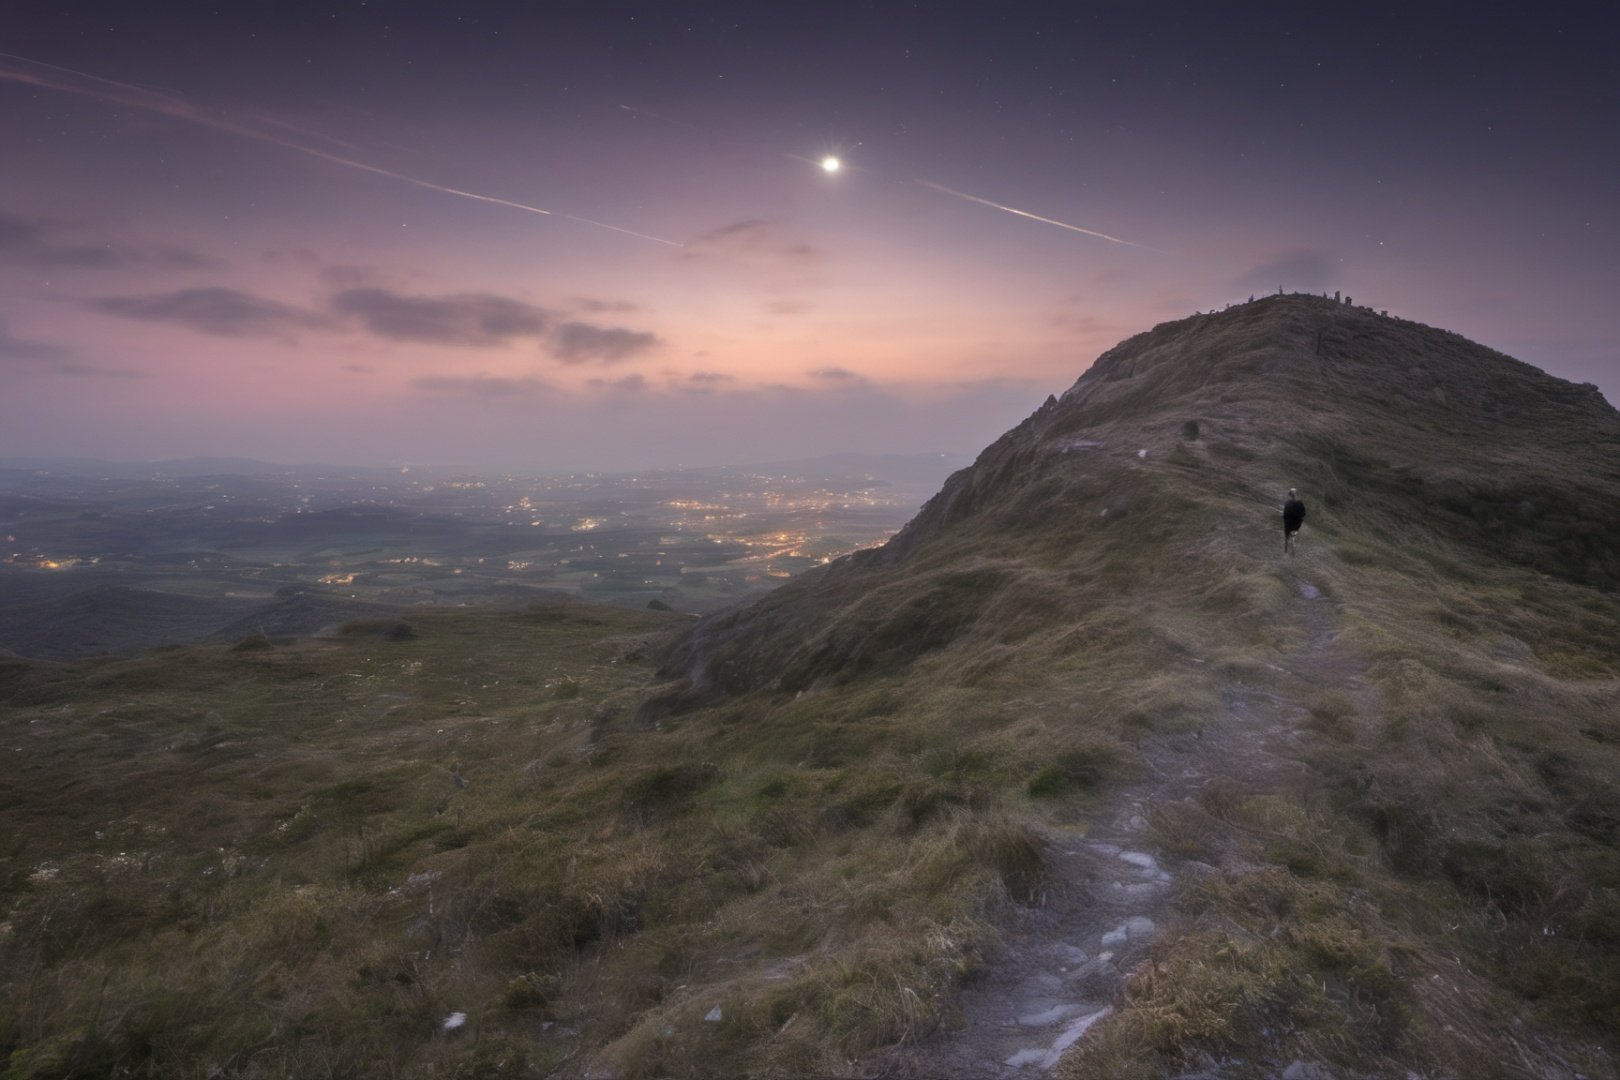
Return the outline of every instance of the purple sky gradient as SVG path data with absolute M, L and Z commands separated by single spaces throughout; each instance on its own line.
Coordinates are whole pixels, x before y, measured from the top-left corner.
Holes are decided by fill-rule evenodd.
M 1620 79 L 1606 53 L 1620 22 L 1604 5 L 1559 6 L 1532 18 L 1359 6 L 1042 4 L 595 4 L 559 15 L 553 5 L 384 3 L 325 5 L 88 5 L 11 17 L 0 37 L 0 454 L 157 458 L 197 454 L 540 470 L 737 462 L 841 451 L 974 453 L 1130 333 L 1259 292 L 1343 290 L 1359 302 L 1456 331 L 1620 399 L 1620 353 L 1613 328 Z M 1114 243 L 955 196 L 953 191 L 1131 242 Z M 829 152 L 846 164 L 830 176 L 814 163 Z

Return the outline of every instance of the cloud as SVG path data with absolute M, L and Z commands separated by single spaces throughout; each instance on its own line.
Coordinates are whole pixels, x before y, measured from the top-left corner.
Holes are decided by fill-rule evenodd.
M 640 310 L 639 305 L 628 301 L 608 300 L 586 297 L 576 297 L 573 301 L 574 305 L 580 310 L 592 313 L 620 313 Z
M 549 349 L 553 357 L 566 364 L 580 364 L 592 361 L 613 363 L 661 346 L 663 341 L 652 333 L 613 327 L 601 327 L 579 322 L 570 322 L 559 325 L 551 335 Z
M 349 363 L 342 366 L 341 370 L 348 373 L 368 375 L 373 374 L 376 370 L 371 366 L 366 364 L 356 363 Z
M 323 262 L 319 253 L 311 248 L 301 246 L 289 248 L 273 248 L 262 250 L 260 260 L 269 265 L 288 264 L 304 268 L 317 267 Z
M 1123 329 L 1118 323 L 1092 314 L 1073 312 L 1061 312 L 1051 317 L 1051 325 L 1062 332 L 1080 337 L 1091 338 L 1102 336 L 1117 338 L 1123 334 Z
M 1288 291 L 1311 291 L 1328 287 L 1339 273 L 1341 260 L 1322 250 L 1300 248 L 1279 253 L 1234 280 L 1233 287 L 1237 289 L 1270 292 L 1280 286 Z
M 670 377 L 672 387 L 681 393 L 689 395 L 711 395 L 718 391 L 727 390 L 738 383 L 735 376 L 718 372 L 698 371 L 691 374 L 681 381 L 677 372 L 664 372 Z
M 479 374 L 470 376 L 445 375 L 419 377 L 411 383 L 415 388 L 429 393 L 487 398 L 524 398 L 537 396 L 550 389 L 546 383 L 534 377 L 504 377 Z
M 599 378 L 594 378 L 587 381 L 588 385 L 594 389 L 620 393 L 638 393 L 646 389 L 646 379 L 640 374 L 630 374 L 618 379 L 611 380 Z
M 685 261 L 718 260 L 758 265 L 769 265 L 779 268 L 802 268 L 820 261 L 825 254 L 821 249 L 793 237 L 782 223 L 770 219 L 750 218 L 730 223 L 711 230 L 690 243 L 677 258 Z
M 744 219 L 711 230 L 694 241 L 694 246 L 701 244 L 726 244 L 739 243 L 745 245 L 756 244 L 776 227 L 774 222 L 764 219 Z
M 124 368 L 109 368 L 72 361 L 55 364 L 52 369 L 55 373 L 79 377 L 123 379 L 142 379 L 148 377 L 145 372 Z
M 847 385 L 867 382 L 865 378 L 857 373 L 842 367 L 834 366 L 830 366 L 811 370 L 807 373 L 811 378 L 825 382 Z
M 37 373 L 56 374 L 72 376 L 126 379 L 145 378 L 144 373 L 130 369 L 108 368 L 85 363 L 72 359 L 72 350 L 48 343 L 17 338 L 10 334 L 4 321 L 0 319 L 0 361 L 18 361 L 24 369 Z M 14 370 L 17 365 L 7 365 Z
M 326 285 L 335 289 L 346 289 L 376 285 L 382 275 L 374 268 L 368 266 L 339 264 L 324 266 L 318 271 L 318 278 Z
M 165 243 L 103 235 L 92 229 L 43 217 L 26 217 L 0 210 L 0 257 L 29 264 L 72 269 L 114 269 L 136 267 L 159 270 L 219 267 L 219 261 L 183 247 Z
M 69 355 L 69 349 L 43 342 L 22 339 L 11 336 L 4 321 L 0 319 L 0 358 L 27 360 L 55 360 Z
M 101 297 L 86 301 L 86 306 L 103 313 L 141 321 L 174 323 L 203 333 L 227 337 L 265 337 L 280 340 L 289 340 L 296 331 L 330 329 L 331 321 L 323 315 L 232 288 L 216 286 L 142 295 Z
M 428 344 L 486 347 L 502 345 L 517 337 L 538 337 L 545 334 L 552 320 L 549 312 L 533 305 L 488 293 L 469 293 L 438 296 L 405 295 L 378 287 L 350 288 L 333 295 L 329 304 L 336 313 L 358 319 L 370 333 L 390 340 Z
M 794 315 L 803 314 L 811 310 L 812 305 L 805 301 L 793 299 L 783 299 L 768 302 L 765 306 L 768 313 L 776 315 Z

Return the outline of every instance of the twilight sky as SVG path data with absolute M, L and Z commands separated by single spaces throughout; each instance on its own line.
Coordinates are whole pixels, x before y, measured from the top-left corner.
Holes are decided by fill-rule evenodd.
M 1609 4 L 1550 4 L 1509 18 L 1481 6 L 1155 3 L 412 3 L 26 4 L 0 26 L 0 455 L 90 455 L 124 460 L 233 453 L 276 460 L 551 470 L 758 461 L 840 451 L 973 453 L 1075 379 L 1108 346 L 1156 323 L 1273 290 L 1343 290 L 1363 303 L 1458 332 L 1620 399 L 1620 349 L 1611 312 L 1620 292 L 1620 70 L 1611 60 L 1620 17 Z

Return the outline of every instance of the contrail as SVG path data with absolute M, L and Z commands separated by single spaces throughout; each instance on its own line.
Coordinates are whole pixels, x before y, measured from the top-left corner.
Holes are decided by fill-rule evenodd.
M 913 181 L 917 184 L 954 197 L 986 206 L 1021 217 L 1110 242 L 1162 254 L 1168 254 L 1160 249 L 1029 212 L 950 188 L 932 181 L 918 178 Z M 652 110 L 627 104 L 619 104 L 618 109 L 632 114 L 646 117 L 712 138 L 694 126 Z M 775 150 L 780 156 L 799 163 L 823 168 L 825 158 L 814 158 L 787 151 Z M 838 171 L 852 171 L 849 162 L 841 162 Z M 843 150 L 829 150 L 829 154 L 842 158 Z M 762 150 L 769 149 L 763 144 L 749 143 L 744 145 L 750 145 Z M 858 142 L 847 148 L 851 151 L 863 144 Z
M 915 183 L 964 200 L 983 205 L 1025 218 L 1059 227 L 1070 231 L 1102 239 L 1114 243 L 1164 254 L 1162 250 L 1116 237 L 1097 231 L 1045 217 L 950 188 L 924 179 L 916 179 Z
M 681 243 L 560 211 L 546 209 L 516 201 L 442 185 L 326 151 L 247 126 L 224 116 L 203 111 L 178 95 L 147 89 L 0 51 L 0 58 L 20 61 L 117 89 L 118 93 L 81 85 L 0 64 L 0 80 L 12 81 L 143 110 L 291 150 L 352 169 L 387 177 L 421 188 L 463 198 L 545 216 L 555 216 L 669 246 L 684 247 Z

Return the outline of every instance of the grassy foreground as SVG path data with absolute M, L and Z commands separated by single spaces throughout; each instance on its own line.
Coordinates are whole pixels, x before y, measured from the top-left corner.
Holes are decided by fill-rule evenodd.
M 1284 692 L 1279 669 L 1324 649 L 1323 682 L 1280 706 L 1298 717 L 1301 781 L 1260 791 L 1237 776 L 1153 809 L 1152 834 L 1180 880 L 1171 925 L 1104 1021 L 1058 1068 L 1069 1076 L 1274 1075 L 1298 1059 L 1350 1076 L 1612 1076 L 1620 1018 L 1620 686 L 1616 425 L 1578 390 L 1437 332 L 1290 297 L 1158 329 L 1105 356 L 1079 386 L 986 451 L 888 549 L 836 563 L 688 636 L 683 616 L 565 604 L 512 613 L 426 612 L 301 643 L 247 642 L 64 665 L 0 661 L 0 1077 L 859 1075 L 870 1053 L 950 1028 L 957 987 L 995 957 L 996 927 L 1010 906 L 1038 901 L 1047 869 L 1042 828 L 1085 829 L 1169 738 L 1200 729 L 1234 685 Z M 1294 484 L 1313 506 L 1299 558 L 1280 562 L 1275 503 Z M 1331 642 L 1315 644 L 1293 612 L 1305 578 L 1332 603 Z

